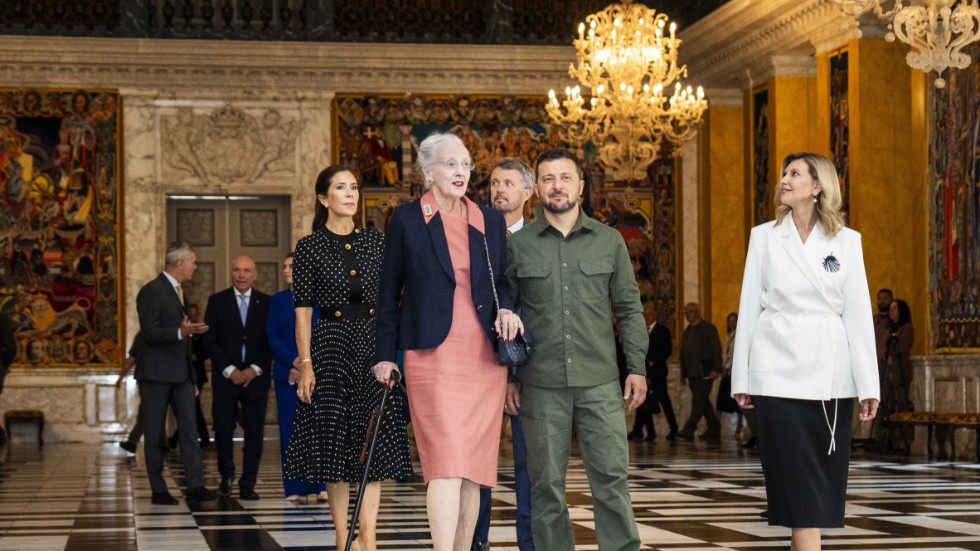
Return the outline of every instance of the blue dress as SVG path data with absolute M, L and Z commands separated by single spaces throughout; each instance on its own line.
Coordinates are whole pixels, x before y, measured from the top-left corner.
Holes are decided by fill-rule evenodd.
M 304 496 L 325 491 L 325 483 L 309 483 L 286 478 L 285 471 L 286 452 L 292 435 L 295 415 L 298 403 L 296 385 L 289 384 L 288 379 L 293 359 L 298 356 L 295 334 L 295 311 L 292 291 L 288 288 L 271 296 L 270 301 L 267 328 L 268 340 L 275 356 L 272 375 L 275 387 L 277 410 L 280 433 L 281 460 L 283 467 L 283 485 L 286 496 Z M 313 310 L 313 322 L 317 320 L 318 310 Z

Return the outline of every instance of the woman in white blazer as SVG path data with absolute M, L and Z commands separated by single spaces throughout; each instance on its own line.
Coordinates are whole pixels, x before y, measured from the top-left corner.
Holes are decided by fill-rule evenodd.
M 860 234 L 844 226 L 840 188 L 833 162 L 813 153 L 795 153 L 783 160 L 780 181 L 775 191 L 776 220 L 752 228 L 745 266 L 732 371 L 732 394 L 742 407 L 756 407 L 761 457 L 769 504 L 769 524 L 791 527 L 793 551 L 820 549 L 820 528 L 843 527 L 851 422 L 855 396 L 861 401 L 859 417 L 863 422 L 874 418 L 880 397 L 873 322 Z

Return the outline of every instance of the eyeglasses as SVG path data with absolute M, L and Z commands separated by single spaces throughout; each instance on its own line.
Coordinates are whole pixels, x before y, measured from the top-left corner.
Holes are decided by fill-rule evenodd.
M 451 171 L 455 171 L 460 168 L 466 171 L 471 171 L 476 167 L 471 161 L 467 161 L 459 162 L 453 159 L 454 160 L 432 162 L 435 164 L 440 164 L 444 166 Z

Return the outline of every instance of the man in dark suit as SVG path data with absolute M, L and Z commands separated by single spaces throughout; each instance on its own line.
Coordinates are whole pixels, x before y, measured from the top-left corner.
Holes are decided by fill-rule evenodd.
M 230 495 L 235 472 L 232 438 L 236 422 L 236 405 L 240 404 L 243 416 L 244 442 L 242 475 L 239 480 L 239 499 L 256 500 L 260 497 L 254 491 L 263 444 L 263 435 L 268 393 L 271 383 L 271 368 L 273 353 L 268 343 L 265 329 L 268 314 L 269 296 L 253 288 L 257 273 L 254 261 L 246 256 L 240 256 L 232 262 L 232 287 L 209 296 L 205 317 L 205 321 L 211 329 L 206 335 L 207 352 L 212 364 L 212 410 L 219 471 L 222 479 L 219 491 L 224 496 Z
M 535 179 L 533 169 L 519 159 L 507 157 L 497 162 L 492 169 L 490 179 L 490 190 L 492 206 L 504 215 L 507 237 L 518 231 L 525 225 L 524 211 L 526 203 L 533 193 Z M 514 470 L 516 503 L 516 528 L 519 551 L 535 551 L 531 530 L 530 483 L 527 465 L 527 450 L 520 415 L 519 383 L 514 370 L 509 376 L 508 391 L 519 408 L 512 411 L 505 410 L 511 421 L 514 461 Z M 480 506 L 471 551 L 484 551 L 490 548 L 488 541 L 491 513 L 491 489 L 480 488 Z
M 656 437 L 652 416 L 656 413 L 657 404 L 663 412 L 670 427 L 670 431 L 666 437 L 667 440 L 675 440 L 678 430 L 678 426 L 668 391 L 667 379 L 668 375 L 667 361 L 672 353 L 672 337 L 667 327 L 658 322 L 655 309 L 648 304 L 644 309 L 644 316 L 648 326 L 649 344 L 646 359 L 646 370 L 649 391 L 647 399 L 638 409 L 633 429 L 629 436 L 631 440 L 643 438 L 642 427 L 647 426 L 646 441 L 653 441 Z
M 162 474 L 163 466 L 161 443 L 168 403 L 174 412 L 181 435 L 180 446 L 186 476 L 188 501 L 215 500 L 218 495 L 203 486 L 203 468 L 195 423 L 195 375 L 192 362 L 191 343 L 195 336 L 208 332 L 208 325 L 191 322 L 186 314 L 182 283 L 190 279 L 196 269 L 196 255 L 187 244 L 171 244 L 166 254 L 166 265 L 163 272 L 139 291 L 136 301 L 144 348 L 136 367 L 136 378 L 139 383 L 145 426 L 144 455 L 154 504 L 173 505 L 179 503 L 170 494 Z
M 685 426 L 677 435 L 682 439 L 693 440 L 701 417 L 705 418 L 708 428 L 704 433 L 700 435 L 701 440 L 719 440 L 721 435 L 720 424 L 711 405 L 709 396 L 715 380 L 719 378 L 724 371 L 723 367 L 721 345 L 717 330 L 712 324 L 701 317 L 700 305 L 696 303 L 687 303 L 684 308 L 685 315 L 688 325 L 683 334 L 680 354 L 682 381 L 690 386 L 692 396 L 691 405 L 691 413 Z

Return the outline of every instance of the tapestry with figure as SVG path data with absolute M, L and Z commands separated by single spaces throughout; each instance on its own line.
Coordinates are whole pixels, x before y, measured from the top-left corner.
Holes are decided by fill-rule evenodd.
M 0 211 L 0 311 L 14 321 L 17 346 L 16 366 L 118 366 L 123 357 L 120 342 L 122 315 L 121 211 L 121 113 L 119 92 L 110 90 L 0 89 L 0 191 L 5 206 Z
M 980 349 L 980 216 L 980 65 L 974 64 L 967 69 L 947 71 L 947 87 L 940 89 L 929 86 L 929 128 L 933 129 L 929 147 L 929 246 L 930 348 L 939 351 L 967 351 Z M 974 57 L 980 52 L 980 48 L 971 45 L 968 52 Z
M 768 89 L 762 88 L 753 92 L 752 111 L 752 185 L 753 225 L 761 224 L 770 220 L 770 206 L 771 202 L 769 178 L 770 172 L 769 96 Z

